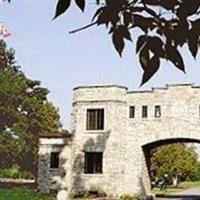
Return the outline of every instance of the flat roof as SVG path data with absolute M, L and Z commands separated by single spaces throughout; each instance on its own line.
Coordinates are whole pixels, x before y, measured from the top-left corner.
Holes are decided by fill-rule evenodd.
M 163 90 L 161 89 L 166 89 L 170 87 L 187 86 L 191 86 L 193 88 L 199 88 L 200 86 L 196 86 L 192 83 L 178 83 L 176 84 L 166 84 L 166 85 L 162 87 L 158 87 L 152 88 L 148 90 L 131 90 L 127 92 L 130 93 L 140 93 L 153 92 L 153 91 L 158 89 L 159 91 L 159 89 Z M 73 90 L 83 89 L 92 88 L 109 88 L 113 87 L 122 88 L 128 90 L 128 87 L 114 84 L 110 84 L 112 85 L 86 85 L 74 87 Z
M 71 134 L 67 131 L 67 133 L 41 133 L 39 134 L 39 138 L 56 138 L 54 139 L 59 138 L 57 139 L 62 138 L 67 138 L 65 139 L 70 138 L 71 138 Z
M 192 83 L 184 83 L 180 84 L 165 84 L 165 86 L 161 87 L 154 87 L 148 90 L 135 90 L 126 92 L 129 94 L 134 93 L 151 93 L 155 91 L 156 90 L 165 90 L 171 87 L 178 87 L 182 86 L 180 87 L 184 86 L 188 87 L 188 86 L 192 88 L 199 88 L 200 86 L 196 86 Z
M 72 89 L 74 90 L 88 88 L 106 88 L 113 87 L 122 88 L 128 90 L 128 88 L 124 86 L 118 85 L 88 85 L 84 86 L 78 86 Z

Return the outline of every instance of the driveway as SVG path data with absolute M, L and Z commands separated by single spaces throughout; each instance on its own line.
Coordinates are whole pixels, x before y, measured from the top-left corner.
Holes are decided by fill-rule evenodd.
M 156 198 L 156 200 L 200 200 L 200 188 L 190 188 L 192 189 L 188 189 L 183 191 L 176 194 L 170 195 L 166 197 L 162 198 Z

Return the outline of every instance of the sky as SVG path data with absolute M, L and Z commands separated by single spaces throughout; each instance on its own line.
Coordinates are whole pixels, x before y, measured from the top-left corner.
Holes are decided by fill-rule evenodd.
M 107 30 L 102 26 L 91 28 L 75 34 L 68 34 L 69 31 L 80 27 L 90 23 L 96 8 L 94 1 L 90 0 L 86 6 L 86 12 L 83 13 L 73 4 L 65 14 L 55 20 L 52 20 L 55 10 L 57 0 L 12 0 L 12 3 L 2 3 L 1 7 L 0 20 L 11 32 L 11 36 L 6 39 L 8 46 L 15 49 L 18 64 L 21 65 L 21 70 L 30 78 L 40 80 L 43 86 L 49 89 L 50 93 L 48 96 L 50 101 L 58 108 L 61 116 L 61 121 L 64 128 L 70 129 L 70 115 L 72 108 L 73 88 L 82 85 L 116 84 L 126 86 L 131 90 L 144 90 L 154 87 L 161 87 L 166 84 L 181 83 L 193 83 L 200 86 L 200 56 L 195 61 L 185 47 L 181 50 L 183 54 L 186 66 L 186 74 L 179 71 L 169 62 L 163 61 L 159 71 L 146 85 L 139 87 L 142 76 L 142 71 L 140 67 L 133 43 L 127 42 L 127 44 L 122 58 L 120 58 L 114 49 L 110 38 L 107 33 Z M 137 37 L 137 33 L 133 33 L 133 41 L 135 42 Z

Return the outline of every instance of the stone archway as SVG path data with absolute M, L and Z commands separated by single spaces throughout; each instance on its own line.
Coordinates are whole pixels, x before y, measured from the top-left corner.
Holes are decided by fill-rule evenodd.
M 151 176 L 150 172 L 151 162 L 151 155 L 150 153 L 153 149 L 164 145 L 178 143 L 200 143 L 200 139 L 186 138 L 168 138 L 166 139 L 160 140 L 151 142 L 144 145 L 142 147 L 144 158 L 143 167 L 142 165 L 143 171 L 143 178 L 145 181 L 145 187 L 147 191 L 151 190 L 152 186 L 151 185 Z

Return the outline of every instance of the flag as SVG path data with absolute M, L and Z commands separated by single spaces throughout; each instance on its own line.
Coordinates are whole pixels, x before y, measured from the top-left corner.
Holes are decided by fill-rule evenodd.
M 2 36 L 4 38 L 9 37 L 11 34 L 6 27 L 2 24 L 1 26 L 0 24 L 0 36 Z

